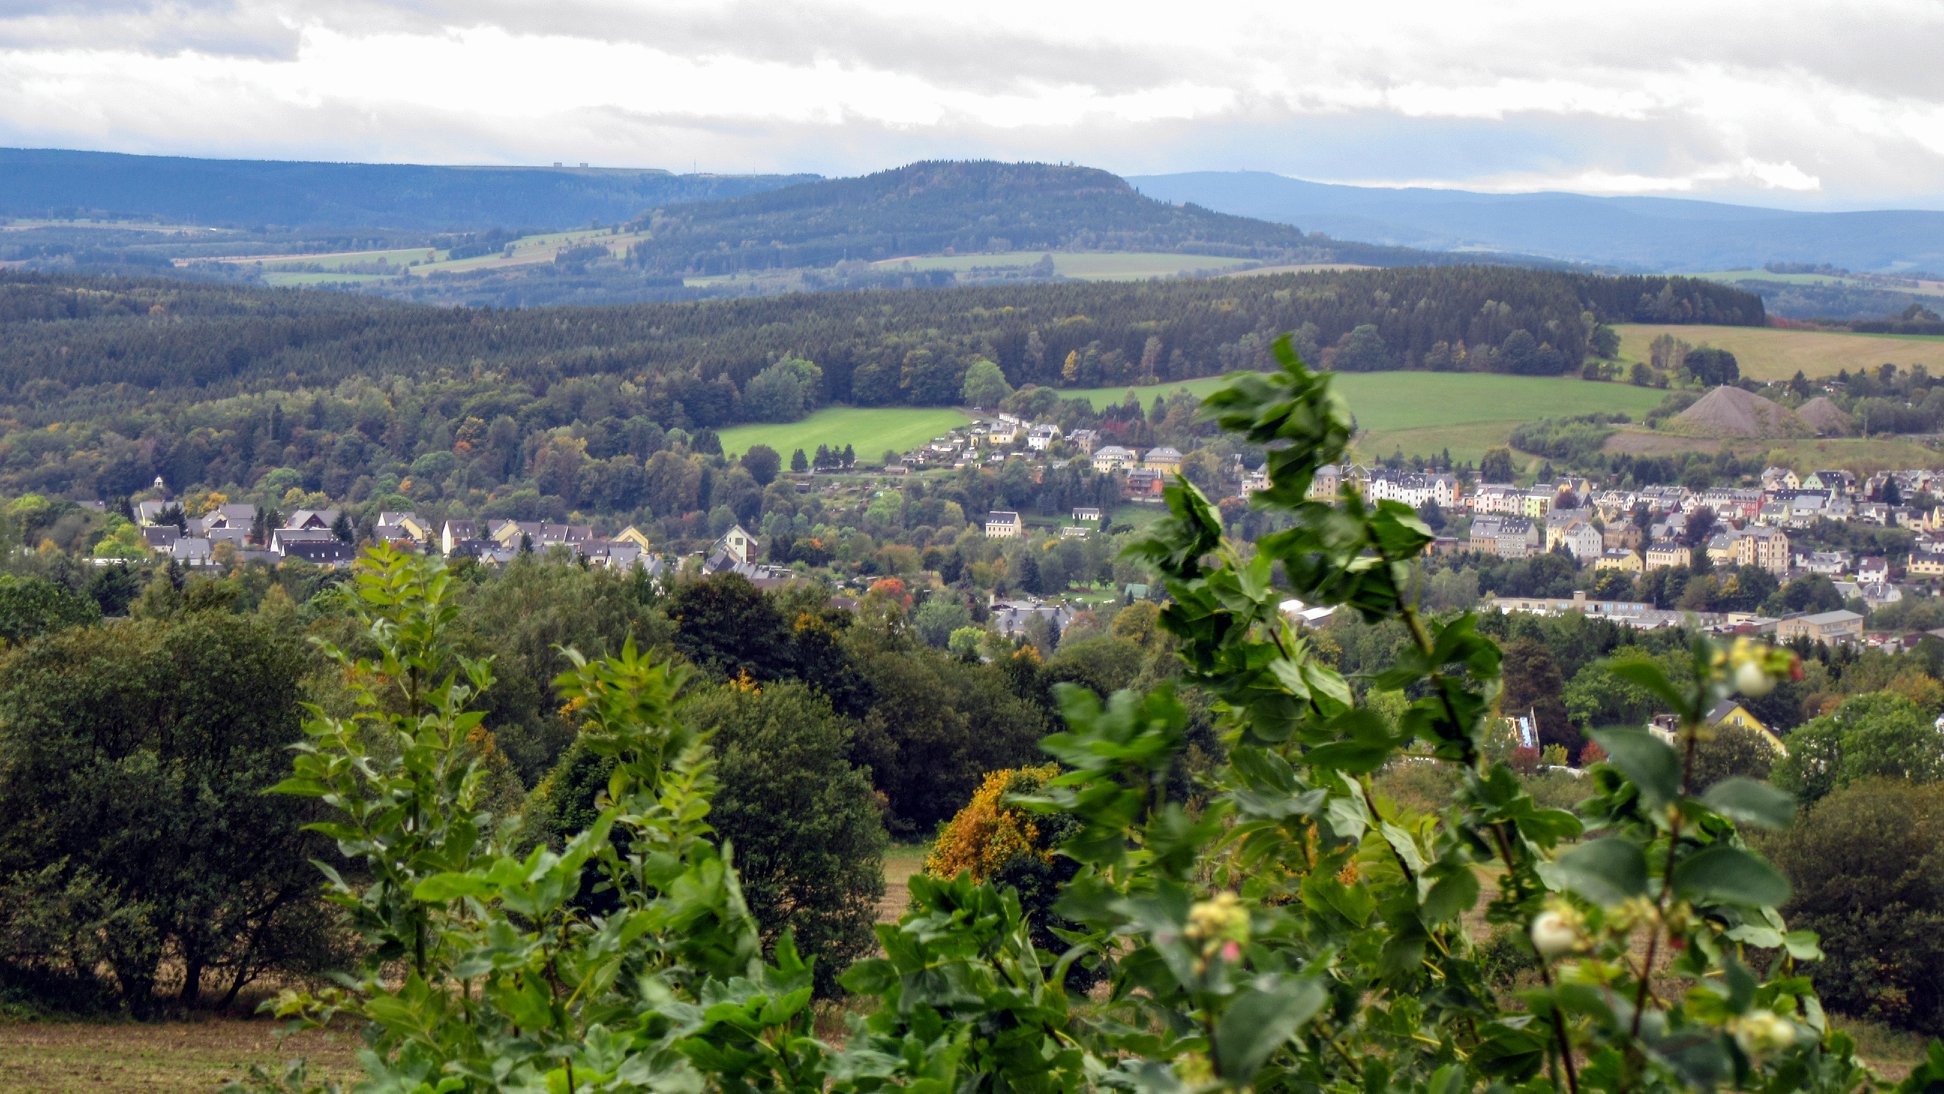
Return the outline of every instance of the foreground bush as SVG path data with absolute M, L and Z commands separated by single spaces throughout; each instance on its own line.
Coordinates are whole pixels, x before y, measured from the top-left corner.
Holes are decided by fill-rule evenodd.
M 1792 881 L 1795 893 L 1787 908 L 1794 923 L 1819 933 L 1827 959 L 1813 967 L 1814 980 L 1826 1003 L 1843 1011 L 1936 1036 L 1944 1036 L 1944 784 L 1915 785 L 1899 780 L 1874 779 L 1855 782 L 1825 797 L 1770 842 L 1771 853 Z
M 301 830 L 307 804 L 266 794 L 288 767 L 289 747 L 299 740 L 301 649 L 298 639 L 266 623 L 195 611 L 172 620 L 122 620 L 49 634 L 0 656 L 0 898 L 0 982 L 38 1002 L 69 1010 L 111 1005 L 143 1013 L 158 1005 L 157 990 L 167 986 L 178 1003 L 196 1003 L 207 986 L 225 1003 L 268 970 L 303 974 L 330 957 L 329 924 L 316 897 L 315 872 L 307 862 L 323 848 Z
M 914 878 L 906 919 L 877 931 L 884 956 L 858 962 L 842 978 L 864 1011 L 838 1049 L 813 1035 L 811 975 L 787 935 L 767 961 L 735 878 L 706 827 L 715 778 L 705 737 L 676 714 L 681 675 L 633 652 L 578 666 L 558 683 L 585 722 L 581 739 L 614 767 L 588 826 L 559 847 L 512 854 L 505 826 L 478 808 L 477 762 L 461 747 L 487 667 L 443 668 L 444 575 L 390 557 L 358 578 L 378 658 L 351 666 L 365 699 L 354 718 L 315 720 L 286 791 L 324 799 L 342 813 L 327 831 L 369 870 L 370 882 L 327 879 L 376 956 L 336 990 L 284 998 L 279 1009 L 315 1022 L 346 1014 L 366 1023 L 371 1090 L 1199 1090 L 1464 1091 L 1485 1089 L 1850 1091 L 1877 1085 L 1824 1015 L 1797 963 L 1818 956 L 1813 935 L 1784 929 L 1787 880 L 1743 844 L 1738 825 L 1784 826 L 1792 799 L 1757 782 L 1729 779 L 1697 795 L 1692 778 L 1696 734 L 1732 675 L 1754 685 L 1788 672 L 1789 655 L 1739 646 L 1730 659 L 1697 642 L 1691 683 L 1676 687 L 1654 666 L 1620 669 L 1676 712 L 1685 728 L 1676 749 L 1637 729 L 1595 734 L 1612 761 L 1593 770 L 1579 814 L 1538 806 L 1506 767 L 1484 759 L 1501 656 L 1467 616 L 1436 623 L 1411 608 L 1411 563 L 1432 535 L 1406 507 L 1306 499 L 1315 469 L 1344 455 L 1349 414 L 1282 344 L 1279 373 L 1241 377 L 1209 400 L 1218 421 L 1267 451 L 1272 486 L 1257 498 L 1291 523 L 1247 552 L 1224 540 L 1212 505 L 1186 484 L 1168 491 L 1170 515 L 1139 547 L 1171 597 L 1160 621 L 1179 643 L 1185 681 L 1214 697 L 1227 750 L 1189 800 L 1170 790 L 1192 723 L 1170 687 L 1102 698 L 1075 686 L 1060 690 L 1066 729 L 1043 742 L 1063 771 L 1024 805 L 1072 826 L 1058 853 L 1075 868 L 1053 907 L 1069 923 L 1059 952 L 1037 948 L 1015 894 L 970 880 Z M 1354 705 L 1350 682 L 1315 656 L 1278 609 L 1289 596 L 1401 624 L 1413 645 L 1370 684 L 1416 697 L 1395 721 Z M 1386 815 L 1370 798 L 1369 775 L 1414 742 L 1457 774 L 1455 791 L 1434 816 Z M 1506 955 L 1482 953 L 1467 926 L 1487 868 L 1497 875 L 1486 918 L 1531 945 L 1537 984 L 1501 1006 Z M 585 916 L 574 905 L 588 863 L 615 896 L 613 913 Z M 1073 966 L 1105 982 L 1088 998 L 1068 994 Z M 1912 1084 L 1944 1079 L 1944 1049 Z

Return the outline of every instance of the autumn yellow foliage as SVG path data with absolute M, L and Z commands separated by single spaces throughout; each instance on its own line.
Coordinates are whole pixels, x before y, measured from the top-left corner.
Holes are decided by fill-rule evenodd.
M 1006 795 L 1034 792 L 1060 773 L 1057 765 L 1000 770 L 988 774 L 979 789 L 942 831 L 924 864 L 927 874 L 948 879 L 966 871 L 976 881 L 983 881 L 1021 854 L 1029 854 L 1051 862 L 1052 849 L 1041 845 L 1041 830 L 1029 813 L 1005 802 Z

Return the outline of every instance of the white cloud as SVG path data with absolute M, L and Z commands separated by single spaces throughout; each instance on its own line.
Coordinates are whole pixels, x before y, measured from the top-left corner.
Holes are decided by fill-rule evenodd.
M 1928 56 L 1944 27 L 1944 7 L 1921 0 L 1864 0 L 1847 6 L 1653 0 L 1601 8 L 1523 0 L 1485 6 L 1387 0 L 1352 5 L 1087 3 L 1008 0 L 916 11 L 904 0 L 346 0 L 325 6 L 293 0 L 0 0 L 0 142 L 204 154 L 496 163 L 565 160 L 732 170 L 865 171 L 928 155 L 1071 159 L 1129 172 L 1251 166 L 1304 176 L 1494 188 L 1808 196 L 1826 202 L 1944 201 L 1944 70 Z

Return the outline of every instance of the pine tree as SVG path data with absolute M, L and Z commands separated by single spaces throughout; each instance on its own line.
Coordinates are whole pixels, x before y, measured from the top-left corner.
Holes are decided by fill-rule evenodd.
M 808 470 L 809 465 L 803 448 L 796 448 L 793 453 L 790 460 L 790 468 L 793 473 L 802 473 Z

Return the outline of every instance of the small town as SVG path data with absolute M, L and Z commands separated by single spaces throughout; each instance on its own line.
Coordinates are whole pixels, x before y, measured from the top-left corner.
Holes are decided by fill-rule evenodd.
M 1868 613 L 1911 597 L 1935 596 L 1944 575 L 1944 469 L 1911 469 L 1860 474 L 1838 469 L 1765 468 L 1756 483 L 1691 489 L 1680 484 L 1617 489 L 1574 474 L 1526 485 L 1473 481 L 1461 472 L 1401 470 L 1348 462 L 1323 468 L 1309 488 L 1310 500 L 1334 501 L 1347 489 L 1369 502 L 1396 501 L 1437 522 L 1430 555 L 1461 566 L 1466 555 L 1514 561 L 1549 554 L 1571 560 L 1581 587 L 1564 596 L 1487 595 L 1483 606 L 1503 612 L 1592 614 L 1636 629 L 1694 626 L 1718 634 L 1880 645 L 1898 636 L 1866 628 Z M 126 537 L 105 535 L 92 553 L 95 566 L 155 559 L 189 569 L 292 561 L 329 568 L 355 562 L 358 545 L 378 543 L 501 567 L 520 554 L 553 554 L 594 567 L 639 570 L 656 579 L 734 572 L 767 589 L 811 575 L 863 588 L 879 574 L 867 564 L 860 576 L 790 560 L 734 521 L 702 549 L 677 554 L 635 524 L 604 532 L 593 524 L 509 518 L 432 520 L 412 511 L 378 510 L 365 522 L 336 507 L 294 508 L 287 514 L 198 492 L 184 505 L 159 478 L 130 514 L 147 552 L 128 553 Z M 975 523 L 987 539 L 1049 546 L 1102 534 L 1119 504 L 1155 508 L 1187 457 L 1176 447 L 1158 444 L 1143 451 L 1101 441 L 1099 433 L 1001 413 L 935 439 L 877 467 L 859 467 L 834 452 L 826 465 L 782 480 L 799 496 L 817 488 L 837 503 L 951 473 L 992 474 L 1016 465 L 1037 485 L 1051 472 L 1080 473 L 1109 506 L 1073 506 L 1062 515 L 993 508 Z M 1715 611 L 1615 595 L 1652 570 L 1759 569 L 1780 585 L 1804 578 L 1824 578 L 1843 607 L 1775 615 L 1753 610 Z M 1084 603 L 1065 603 L 1065 588 L 1024 588 L 1001 577 L 987 591 L 1003 634 L 1021 633 L 1015 619 L 1036 614 L 1064 623 Z M 1267 485 L 1266 468 L 1198 452 L 1224 498 L 1245 498 Z M 1827 545 L 1852 531 L 1902 533 L 1870 540 L 1897 546 L 1877 552 Z M 1118 585 L 1148 595 L 1148 582 L 1127 580 Z

